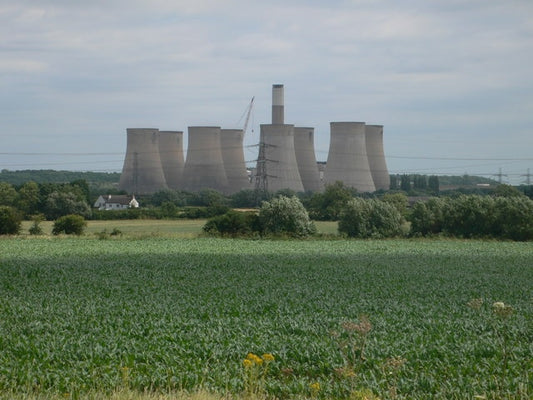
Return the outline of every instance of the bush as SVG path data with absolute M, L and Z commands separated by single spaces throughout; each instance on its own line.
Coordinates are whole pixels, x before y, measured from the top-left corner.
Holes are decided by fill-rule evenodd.
M 57 235 L 62 233 L 69 234 L 81 235 L 87 225 L 87 223 L 83 217 L 78 215 L 71 214 L 59 218 L 55 221 L 52 232 L 53 235 Z
M 495 204 L 494 208 L 496 225 L 495 234 L 503 238 L 518 241 L 522 241 L 533 240 L 533 201 L 524 196 L 519 197 L 499 197 L 495 199 Z
M 411 235 L 416 236 L 427 236 L 441 233 L 444 225 L 444 216 L 446 208 L 449 207 L 450 199 L 432 198 L 425 202 L 418 202 L 414 204 L 409 219 L 411 223 Z
M 250 212 L 241 212 L 230 210 L 225 214 L 211 218 L 207 222 L 203 227 L 203 231 L 209 234 L 234 237 L 241 236 L 247 236 L 259 231 L 258 217 L 257 214 Z
M 469 238 L 483 238 L 488 237 L 521 241 L 533 240 L 533 201 L 524 196 L 495 197 L 474 195 L 461 195 L 456 198 L 433 198 L 424 203 L 420 202 L 415 204 L 410 217 L 411 225 L 411 234 L 415 236 L 425 236 L 442 233 L 449 236 Z
M 40 225 L 41 223 L 44 219 L 44 215 L 40 214 L 36 214 L 32 219 L 33 223 L 29 230 L 30 235 L 41 235 L 43 234 L 43 230 L 41 226 Z
M 309 212 L 312 218 L 316 220 L 322 220 L 337 221 L 340 216 L 340 212 L 347 202 L 353 198 L 356 194 L 356 190 L 345 186 L 342 182 L 338 181 L 332 184 L 326 185 L 324 192 L 320 193 L 314 193 L 309 200 Z
M 401 227 L 403 219 L 397 208 L 392 204 L 378 200 L 372 199 L 367 200 L 359 198 L 354 198 L 347 203 L 341 211 L 338 226 L 339 233 L 345 234 L 349 237 L 366 238 L 382 238 L 399 236 L 402 232 Z
M 492 236 L 494 235 L 496 220 L 495 222 L 494 199 L 488 196 L 470 195 L 462 195 L 452 200 L 445 209 L 444 207 L 442 226 L 444 232 L 452 236 L 467 238 L 480 238 Z
M 263 202 L 259 214 L 259 222 L 264 233 L 269 234 L 286 234 L 290 236 L 305 237 L 315 233 L 316 229 L 307 212 L 300 201 L 297 197 L 290 197 L 280 196 L 267 202 Z
M 21 217 L 17 210 L 12 207 L 8 206 L 0 206 L 0 235 L 15 235 L 20 232 L 21 224 Z

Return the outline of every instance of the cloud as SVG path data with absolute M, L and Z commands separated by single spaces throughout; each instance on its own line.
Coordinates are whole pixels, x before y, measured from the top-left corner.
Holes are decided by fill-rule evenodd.
M 317 147 L 328 149 L 330 120 L 363 120 L 385 124 L 386 139 L 398 150 L 421 155 L 428 151 L 421 138 L 450 134 L 457 146 L 446 152 L 460 151 L 456 133 L 467 129 L 460 143 L 488 154 L 498 154 L 503 147 L 489 145 L 500 137 L 503 126 L 513 123 L 524 136 L 533 122 L 531 111 L 533 87 L 529 69 L 533 58 L 533 3 L 525 0 L 510 0 L 504 3 L 494 0 L 440 0 L 434 1 L 410 0 L 400 3 L 391 0 L 317 1 L 246 1 L 97 0 L 83 3 L 63 0 L 19 1 L 0 6 L 0 81 L 4 95 L 0 95 L 1 115 L 7 131 L 15 126 L 21 139 L 9 143 L 8 153 L 28 145 L 24 137 L 39 128 L 43 136 L 73 133 L 61 146 L 67 150 L 82 136 L 89 149 L 98 151 L 103 137 L 117 151 L 124 151 L 124 129 L 135 124 L 185 130 L 188 125 L 207 123 L 233 126 L 252 95 L 256 95 L 255 132 L 259 123 L 270 122 L 270 84 L 286 84 L 286 117 L 295 123 L 315 126 Z M 521 146 L 506 146 L 505 151 L 518 153 L 533 144 L 528 135 Z M 391 161 L 395 169 L 422 164 L 415 160 Z M 475 144 L 484 139 L 483 147 Z M 86 137 L 91 131 L 92 143 Z

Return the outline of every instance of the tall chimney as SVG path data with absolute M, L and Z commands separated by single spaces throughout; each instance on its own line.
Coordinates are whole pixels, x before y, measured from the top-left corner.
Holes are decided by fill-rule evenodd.
M 274 84 L 272 90 L 272 125 L 280 124 L 284 124 L 284 88 L 283 84 Z

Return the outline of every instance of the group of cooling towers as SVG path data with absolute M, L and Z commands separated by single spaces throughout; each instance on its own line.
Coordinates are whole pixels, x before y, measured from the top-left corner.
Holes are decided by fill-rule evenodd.
M 244 129 L 222 129 L 217 126 L 188 126 L 188 142 L 186 160 L 183 155 L 183 131 L 161 131 L 157 129 L 127 128 L 127 150 L 119 185 L 120 189 L 132 194 L 150 194 L 165 189 L 184 190 L 194 192 L 209 188 L 229 195 L 242 190 L 257 188 L 273 192 L 283 189 L 290 189 L 296 192 L 308 191 L 319 192 L 328 184 L 340 181 L 346 186 L 355 188 L 360 192 L 371 192 L 382 189 L 388 190 L 390 181 L 383 148 L 383 125 L 368 125 L 363 122 L 330 122 L 330 143 L 327 161 L 323 173 L 319 172 L 314 146 L 314 128 L 300 127 L 284 123 L 284 85 L 274 84 L 272 91 L 272 124 L 261 124 L 259 154 L 255 171 L 250 174 L 245 165 L 243 141 Z

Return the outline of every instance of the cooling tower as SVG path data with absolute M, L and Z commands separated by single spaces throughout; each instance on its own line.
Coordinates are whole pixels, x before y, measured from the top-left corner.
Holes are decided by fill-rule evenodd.
M 274 84 L 272 88 L 272 124 L 284 124 L 284 86 L 281 84 Z
M 167 185 L 170 189 L 182 189 L 182 178 L 184 166 L 183 141 L 183 131 L 159 131 L 159 152 L 162 166 Z
M 294 127 L 294 145 L 296 158 L 299 172 L 304 190 L 307 191 L 317 192 L 321 190 L 321 185 L 318 167 L 315 154 L 314 143 L 314 128 L 302 127 Z
M 197 126 L 188 128 L 188 146 L 183 175 L 183 183 L 185 190 L 192 191 L 198 191 L 202 189 L 210 188 L 222 192 L 226 191 L 228 182 L 224 167 L 221 149 L 220 131 L 220 127 L 203 127 Z
M 330 122 L 330 144 L 327 163 L 324 174 L 324 180 L 325 184 L 331 184 L 341 180 L 345 186 L 352 187 L 361 192 L 372 192 L 376 190 L 373 181 L 366 151 L 365 130 L 365 122 Z
M 158 129 L 144 128 L 127 128 L 127 146 L 125 159 L 122 172 L 119 183 L 119 189 L 135 194 L 150 194 L 166 188 L 167 187 L 159 153 L 159 140 Z
M 242 129 L 221 129 L 220 134 L 221 152 L 228 184 L 226 192 L 228 194 L 232 194 L 244 189 L 249 189 L 251 188 L 245 164 L 243 144 L 244 133 Z
M 286 124 L 260 125 L 260 155 L 258 159 L 256 180 L 260 183 L 255 186 L 273 192 L 283 189 L 289 189 L 299 192 L 304 191 L 297 164 L 294 145 L 294 126 Z
M 383 125 L 366 125 L 365 130 L 365 135 L 367 155 L 371 173 L 376 190 L 389 190 L 390 186 L 390 179 L 384 153 L 383 138 Z

